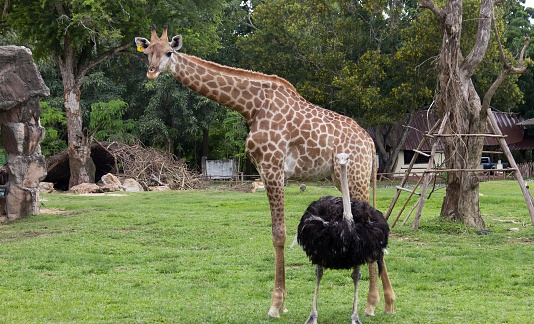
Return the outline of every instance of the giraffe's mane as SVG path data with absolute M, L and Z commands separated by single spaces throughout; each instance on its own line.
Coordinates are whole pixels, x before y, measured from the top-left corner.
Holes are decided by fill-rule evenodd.
M 205 60 L 195 56 L 189 55 L 183 53 L 179 53 L 179 55 L 183 55 L 188 59 L 207 68 L 212 69 L 218 70 L 222 73 L 236 76 L 240 76 L 261 81 L 268 81 L 276 83 L 284 87 L 293 92 L 298 96 L 301 97 L 294 86 L 287 80 L 276 75 L 269 75 L 258 72 L 237 68 L 232 67 L 223 65 L 213 62 Z

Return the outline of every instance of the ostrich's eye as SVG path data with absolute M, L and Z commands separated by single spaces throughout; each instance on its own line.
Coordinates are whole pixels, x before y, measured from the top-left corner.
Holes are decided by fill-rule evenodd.
M 167 52 L 166 55 L 167 57 L 171 57 L 172 53 L 173 52 Z

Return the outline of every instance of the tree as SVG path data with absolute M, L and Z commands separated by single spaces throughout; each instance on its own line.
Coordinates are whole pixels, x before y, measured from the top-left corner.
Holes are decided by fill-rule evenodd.
M 463 136 L 463 134 L 482 134 L 486 132 L 486 123 L 492 97 L 508 75 L 523 73 L 526 68 L 523 64 L 523 56 L 525 48 L 528 44 L 528 37 L 525 41 L 516 68 L 509 63 L 511 57 L 500 47 L 504 68 L 487 89 L 481 100 L 472 78 L 476 70 L 482 62 L 487 52 L 493 25 L 499 36 L 496 16 L 494 12 L 495 0 L 481 0 L 477 19 L 473 21 L 477 27 L 476 37 L 470 41 L 471 46 L 466 57 L 461 49 L 463 30 L 464 4 L 463 0 L 447 0 L 443 9 L 430 0 L 422 0 L 418 6 L 431 10 L 437 19 L 442 38 L 441 51 L 438 58 L 438 91 L 434 98 L 438 112 L 444 117 L 449 116 L 445 133 L 459 135 L 445 138 L 445 161 L 447 169 L 463 169 L 472 170 L 477 169 L 480 162 L 484 138 L 477 136 Z M 485 227 L 479 208 L 479 180 L 475 172 L 448 172 L 446 196 L 443 202 L 441 214 L 451 220 L 461 220 L 468 226 L 479 228 Z
M 89 124 L 83 120 L 84 112 L 80 101 L 82 86 L 87 75 L 101 63 L 117 55 L 132 54 L 133 37 L 148 31 L 151 24 L 176 23 L 188 40 L 188 46 L 209 47 L 217 46 L 215 29 L 216 25 L 212 23 L 213 13 L 220 11 L 223 0 L 215 1 L 197 0 L 154 1 L 138 0 L 116 1 L 94 0 L 89 1 L 75 0 L 20 0 L 15 2 L 3 1 L 7 5 L 0 28 L 16 30 L 21 39 L 32 49 L 36 58 L 50 57 L 56 63 L 63 84 L 64 96 L 64 106 L 67 118 L 69 163 L 71 173 L 69 187 L 84 182 L 94 182 L 94 164 L 90 156 L 90 146 L 93 134 L 88 128 Z
M 56 64 L 62 80 L 64 93 L 64 105 L 67 121 L 69 164 L 71 173 L 69 187 L 84 182 L 94 182 L 94 164 L 90 156 L 90 147 L 92 135 L 83 125 L 83 112 L 80 104 L 81 88 L 88 73 L 102 62 L 114 55 L 127 54 L 132 42 L 123 38 L 129 35 L 128 28 L 136 27 L 143 22 L 139 17 L 145 17 L 146 11 L 140 8 L 146 5 L 143 0 L 131 0 L 127 2 L 120 2 L 96 0 L 92 2 L 72 0 L 43 1 L 37 0 L 22 0 L 9 4 L 7 19 L 7 26 L 16 30 L 33 50 L 35 57 L 40 58 L 51 57 Z

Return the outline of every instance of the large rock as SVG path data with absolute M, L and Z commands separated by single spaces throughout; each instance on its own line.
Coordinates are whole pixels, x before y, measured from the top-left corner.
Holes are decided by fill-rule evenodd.
M 134 179 L 130 178 L 126 178 L 123 182 L 122 185 L 124 189 L 124 191 L 131 192 L 140 192 L 144 191 L 144 188 Z
M 6 198 L 0 198 L 0 204 L 3 208 L 0 220 L 11 220 L 39 213 L 39 183 L 46 175 L 46 163 L 41 151 L 40 145 L 45 133 L 44 128 L 40 126 L 40 114 L 39 97 L 49 96 L 49 90 L 46 86 L 33 61 L 31 51 L 25 47 L 9 46 L 0 46 L 0 122 L 2 129 L 2 140 L 8 156 L 7 170 L 8 176 L 7 182 L 0 184 L 8 187 Z
M 94 183 L 82 183 L 77 185 L 73 186 L 69 189 L 70 192 L 78 194 L 97 193 L 101 193 L 103 192 L 102 188 L 98 185 Z
M 101 177 L 102 185 L 103 190 L 107 192 L 119 191 L 123 191 L 124 189 L 118 177 L 110 173 L 107 173 Z
M 15 107 L 25 105 L 31 98 L 48 96 L 50 92 L 48 88 L 45 84 L 33 60 L 31 51 L 28 48 L 19 46 L 0 46 L 0 110 L 9 110 Z

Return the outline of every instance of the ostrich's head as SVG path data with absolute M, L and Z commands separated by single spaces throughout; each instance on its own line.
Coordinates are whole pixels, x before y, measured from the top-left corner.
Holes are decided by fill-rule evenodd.
M 347 164 L 349 160 L 349 155 L 345 153 L 340 153 L 336 155 L 338 162 L 341 165 L 347 165 Z

